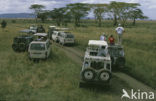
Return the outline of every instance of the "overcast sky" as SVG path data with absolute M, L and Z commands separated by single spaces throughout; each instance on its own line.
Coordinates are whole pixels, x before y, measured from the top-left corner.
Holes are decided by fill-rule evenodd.
M 51 10 L 51 9 L 65 6 L 66 4 L 79 2 L 84 3 L 109 3 L 111 1 L 120 1 L 132 3 L 140 3 L 141 5 L 141 7 L 140 7 L 143 11 L 146 16 L 150 17 L 150 19 L 156 19 L 156 0 L 0 0 L 0 14 L 7 13 L 22 13 L 31 12 L 33 11 L 29 10 L 30 5 L 35 4 L 41 4 L 47 7 L 46 8 L 46 9 Z

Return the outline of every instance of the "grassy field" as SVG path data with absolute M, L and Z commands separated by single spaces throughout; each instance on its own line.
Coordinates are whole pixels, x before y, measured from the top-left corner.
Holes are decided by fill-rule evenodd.
M 81 66 L 68 57 L 64 52 L 55 46 L 52 46 L 52 53 L 50 57 L 47 61 L 40 61 L 39 63 L 35 63 L 29 60 L 26 53 L 15 53 L 11 47 L 12 41 L 15 36 L 19 35 L 18 31 L 27 28 L 31 23 L 26 23 L 18 22 L 14 24 L 10 21 L 6 29 L 0 29 L 0 90 L 0 100 L 17 101 L 39 101 L 37 100 L 44 101 L 101 101 L 105 100 L 108 101 L 120 101 L 121 91 L 122 88 L 130 89 L 129 88 L 128 84 L 116 77 L 113 78 L 113 84 L 111 85 L 111 89 L 107 90 L 103 89 L 99 90 L 93 89 L 80 89 L 78 85 L 79 85 L 79 77 Z M 156 42 L 154 39 L 156 38 L 155 34 L 156 30 L 154 27 L 156 26 L 156 22 L 139 22 L 138 26 L 125 29 L 126 31 L 123 37 L 124 39 L 124 45 L 126 53 L 126 58 L 127 62 L 126 64 L 130 74 L 143 81 L 151 86 L 155 87 L 156 83 L 156 62 L 155 64 L 156 58 L 155 50 L 156 48 Z M 76 38 L 77 45 L 74 47 L 85 51 L 85 48 L 89 39 L 99 39 L 100 33 L 104 32 L 108 34 L 113 34 L 115 37 L 114 27 L 105 27 L 99 28 L 94 26 L 82 27 L 76 29 L 70 25 L 71 31 L 75 34 Z M 49 24 L 44 24 L 47 29 Z
M 125 28 L 125 32 L 123 36 L 123 44 L 125 49 L 126 61 L 126 66 L 127 70 L 126 72 L 131 75 L 145 83 L 155 88 L 156 82 L 156 51 L 156 36 L 155 31 L 156 33 L 155 25 L 156 27 L 156 21 L 139 21 L 137 25 L 135 26 L 127 26 L 129 27 Z M 85 50 L 86 46 L 87 46 L 88 40 L 93 39 L 99 39 L 100 35 L 104 32 L 108 35 L 106 36 L 114 35 L 117 43 L 117 36 L 115 32 L 115 27 L 103 27 L 101 28 L 90 26 L 89 27 L 77 28 L 72 30 L 72 31 L 76 36 L 78 45 L 77 47 L 83 50 Z M 106 25 L 110 22 L 105 22 L 106 24 Z

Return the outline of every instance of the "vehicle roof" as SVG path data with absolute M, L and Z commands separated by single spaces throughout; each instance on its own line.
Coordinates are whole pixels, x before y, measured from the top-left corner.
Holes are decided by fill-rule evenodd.
M 56 28 L 56 26 L 48 26 L 51 28 Z
M 37 34 L 33 34 L 36 36 L 47 36 L 47 33 L 35 33 Z
M 85 55 L 85 59 L 95 61 L 110 61 L 111 60 L 110 56 L 108 57 L 99 56 L 95 56 Z
M 34 38 L 31 36 L 23 35 L 22 36 L 18 36 L 15 38 Z
M 91 46 L 89 45 L 100 46 L 108 46 L 107 42 L 106 41 L 98 40 L 89 40 L 89 41 L 88 45 Z
M 46 41 L 32 41 L 31 44 L 36 43 L 41 43 L 46 44 L 48 42 Z
M 57 27 L 56 29 L 61 30 L 68 30 L 70 28 L 61 28 Z

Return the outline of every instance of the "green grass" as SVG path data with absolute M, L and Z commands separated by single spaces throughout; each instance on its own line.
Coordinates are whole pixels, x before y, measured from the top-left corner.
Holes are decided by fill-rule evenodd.
M 61 50 L 55 46 L 50 47 L 52 48 L 50 58 L 46 61 L 41 61 L 38 63 L 33 63 L 35 62 L 29 60 L 26 52 L 24 53 L 17 53 L 13 51 L 11 47 L 12 43 L 14 37 L 20 34 L 18 31 L 25 28 L 29 26 L 31 24 L 27 24 L 15 23 L 16 24 L 9 23 L 6 29 L 2 30 L 0 28 L 0 84 L 0 100 L 15 101 L 96 101 L 103 101 L 104 99 L 108 101 L 119 101 L 120 99 L 120 92 L 123 87 L 129 90 L 129 86 L 123 81 L 116 77 L 113 78 L 113 84 L 111 85 L 111 89 L 107 90 L 103 89 L 99 90 L 95 89 L 85 89 L 79 88 L 79 78 L 80 74 L 81 66 L 82 65 L 78 64 L 71 59 Z M 117 88 L 116 85 L 120 85 Z M 46 29 L 47 27 L 49 25 L 46 25 Z
M 130 26 L 126 28 L 125 27 L 125 32 L 123 36 L 123 43 L 125 50 L 126 59 L 126 63 L 127 73 L 133 76 L 138 79 L 154 88 L 156 84 L 156 61 L 156 56 L 155 52 L 156 48 L 156 36 L 155 31 L 156 33 L 155 25 L 156 27 L 156 21 L 138 21 L 138 24 L 135 26 Z M 107 35 L 108 36 L 112 34 L 116 37 L 115 38 L 117 43 L 117 36 L 115 33 L 115 27 L 103 27 L 99 28 L 94 26 L 89 26 L 86 28 L 77 28 L 72 30 L 72 31 L 75 35 L 76 36 L 78 45 L 77 48 L 79 48 L 83 50 L 85 50 L 86 46 L 87 46 L 88 40 L 93 39 L 98 39 L 98 41 L 100 36 L 104 31 Z M 108 22 L 106 20 L 105 24 L 107 25 Z
M 81 67 L 81 65 L 76 63 L 66 55 L 63 51 L 59 49 L 55 46 L 52 46 L 52 53 L 50 57 L 47 61 L 40 61 L 39 63 L 35 63 L 29 60 L 26 53 L 16 53 L 12 50 L 11 45 L 12 45 L 13 37 L 19 35 L 18 31 L 27 28 L 31 23 L 25 19 L 25 22 L 18 20 L 17 23 L 13 23 L 9 22 L 7 27 L 5 30 L 0 29 L 0 86 L 0 100 L 28 101 L 28 100 L 33 101 L 84 101 L 120 101 L 121 92 L 122 88 L 130 89 L 129 88 L 128 84 L 116 77 L 113 78 L 113 82 L 111 86 L 111 89 L 107 90 L 103 89 L 99 90 L 95 89 L 79 89 L 79 78 Z M 156 30 L 154 27 L 156 24 L 156 22 L 140 22 L 136 27 L 126 28 L 126 31 L 123 37 L 124 39 L 124 43 L 127 63 L 126 64 L 129 71 L 132 75 L 143 81 L 151 86 L 156 86 L 156 68 L 155 70 L 156 64 L 155 62 L 156 58 L 156 54 L 154 54 L 156 47 L 155 34 Z M 70 24 L 71 31 L 75 34 L 76 38 L 77 45 L 74 47 L 80 49 L 85 50 L 89 39 L 98 39 L 102 32 L 109 34 L 113 34 L 116 38 L 115 30 L 114 32 L 115 27 L 105 27 L 99 28 L 95 26 L 86 25 L 86 27 L 74 28 L 72 24 Z M 44 25 L 47 29 L 50 23 Z

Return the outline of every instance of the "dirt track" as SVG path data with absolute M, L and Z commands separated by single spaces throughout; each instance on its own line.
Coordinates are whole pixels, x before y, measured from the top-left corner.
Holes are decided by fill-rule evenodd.
M 113 75 L 114 76 L 120 79 L 126 83 L 130 88 L 128 89 L 135 89 L 136 91 L 138 90 L 150 92 L 152 91 L 153 92 L 156 94 L 156 90 L 155 90 L 139 81 L 138 81 L 134 78 L 124 73 L 120 72 L 117 72 L 113 73 Z M 53 44 L 55 45 L 66 53 L 66 55 L 72 59 L 73 61 L 81 66 L 83 61 L 84 52 L 76 48 L 71 47 L 63 46 L 57 44 Z M 142 99 L 141 101 L 143 101 Z

